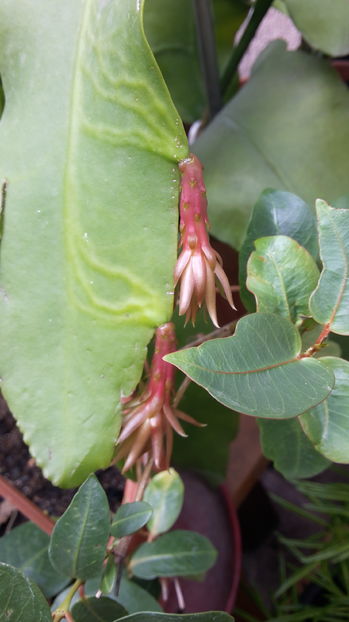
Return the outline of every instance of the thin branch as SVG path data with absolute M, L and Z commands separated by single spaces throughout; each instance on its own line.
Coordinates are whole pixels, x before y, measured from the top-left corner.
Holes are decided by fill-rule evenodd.
M 233 50 L 221 80 L 221 92 L 223 96 L 226 95 L 237 71 L 240 62 L 251 42 L 260 24 L 268 10 L 272 4 L 274 0 L 256 0 L 256 2 L 250 18 L 239 42 Z
M 204 335 L 200 335 L 193 341 L 182 348 L 184 349 L 200 345 L 205 342 L 217 337 L 226 337 L 231 336 L 233 332 L 237 322 L 234 321 L 230 323 L 211 332 L 211 333 Z M 191 380 L 187 375 L 180 385 L 175 395 L 173 402 L 173 407 L 176 408 L 179 404 L 183 398 L 185 393 L 191 384 Z
M 208 104 L 208 120 L 210 120 L 218 113 L 222 106 L 222 103 L 220 91 L 219 72 L 217 60 L 213 21 L 212 9 L 210 0 L 193 0 L 195 18 L 202 70 L 204 78 Z
M 223 326 L 216 329 L 210 333 L 203 335 L 199 335 L 196 339 L 189 343 L 185 345 L 182 349 L 186 349 L 192 347 L 200 345 L 205 342 L 215 338 L 226 337 L 230 336 L 233 334 L 235 327 L 237 323 L 237 320 L 235 320 Z

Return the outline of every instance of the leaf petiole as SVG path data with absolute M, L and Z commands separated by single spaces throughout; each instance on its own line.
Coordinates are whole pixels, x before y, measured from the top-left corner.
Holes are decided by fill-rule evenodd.
M 60 622 L 64 618 L 66 618 L 68 622 L 73 622 L 73 620 L 69 613 L 69 608 L 71 604 L 72 599 L 77 591 L 84 582 L 78 578 L 72 585 L 67 595 L 64 600 L 58 608 L 52 614 L 53 618 L 53 622 Z

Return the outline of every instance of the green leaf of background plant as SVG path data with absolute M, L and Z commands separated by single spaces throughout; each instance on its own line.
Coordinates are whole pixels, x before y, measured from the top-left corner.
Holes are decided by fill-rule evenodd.
M 330 463 L 327 459 L 314 449 L 313 445 L 304 433 L 298 417 L 288 420 L 278 421 L 262 420 L 258 420 L 258 424 L 260 429 L 262 450 L 265 456 L 273 461 L 275 468 L 282 473 L 285 478 L 290 480 L 300 478 L 311 477 L 319 473 L 328 467 Z
M 338 346 L 340 350 L 340 352 L 333 352 L 329 353 L 329 355 L 334 356 L 340 356 L 344 359 L 349 360 L 349 337 L 341 335 L 333 334 L 330 333 L 331 341 L 335 342 Z
M 183 427 L 187 434 L 187 439 L 176 435 L 174 439 L 173 464 L 177 467 L 194 470 L 199 473 L 214 486 L 222 484 L 226 476 L 230 445 L 237 433 L 240 416 L 218 402 L 201 387 L 191 382 L 179 406 L 182 411 L 192 416 L 202 423 L 207 427 L 197 427 L 184 422 Z
M 145 3 L 144 20 L 145 32 L 180 115 L 185 121 L 190 122 L 200 118 L 205 105 L 205 93 L 198 50 L 192 0 L 178 0 L 174 3 L 170 0 L 149 0 Z
M 238 322 L 234 336 L 207 342 L 196 348 L 188 348 L 166 356 L 165 359 L 178 367 L 197 383 L 206 388 L 212 396 L 227 406 L 240 412 L 258 417 L 278 419 L 290 418 L 306 411 L 309 403 L 318 404 L 326 398 L 334 384 L 334 377 L 319 361 L 311 358 L 300 359 L 301 341 L 298 331 L 288 320 L 272 314 L 264 313 L 256 313 L 244 317 Z
M 157 577 L 191 576 L 205 572 L 214 564 L 217 556 L 217 552 L 208 539 L 200 534 L 191 531 L 179 530 L 175 530 L 160 536 L 154 541 L 145 543 L 138 548 L 131 558 L 129 566 L 130 571 L 136 576 L 145 579 L 153 579 Z
M 52 622 L 52 619 L 49 607 L 42 593 L 36 585 L 15 568 L 6 564 L 0 563 L 0 620 L 8 622 Z
M 72 611 L 74 622 L 113 622 L 125 616 L 127 613 L 123 607 L 113 599 L 106 597 L 99 597 L 101 598 L 91 597 L 93 598 L 82 599 L 73 606 Z
M 323 201 L 318 199 L 316 206 L 319 230 L 320 252 L 323 268 L 318 285 L 310 300 L 310 310 L 315 320 L 320 324 L 330 324 L 332 332 L 340 334 L 349 335 L 349 209 L 343 209 L 333 208 Z
M 130 395 L 140 378 L 147 346 L 155 327 L 169 319 L 173 308 L 173 271 L 177 250 L 178 161 L 187 155 L 188 147 L 181 123 L 143 33 L 141 0 L 78 0 L 62 4 L 61 0 L 23 0 L 19 12 L 11 0 L 2 0 L 0 7 L 0 67 L 7 104 L 0 125 L 0 177 L 9 180 L 1 261 L 1 365 L 2 389 L 36 460 L 48 478 L 61 486 L 72 487 L 81 483 L 90 472 L 110 464 L 120 424 L 120 395 Z
M 305 40 L 314 48 L 332 56 L 343 56 L 349 54 L 349 3 L 345 0 L 305 0 L 283 0 L 287 10 L 288 14 L 294 22 L 296 26 L 301 32 Z
M 174 4 L 173 0 L 148 0 L 145 4 L 144 18 L 145 32 L 181 117 L 187 122 L 192 122 L 202 117 L 206 104 L 206 96 L 201 67 L 193 5 L 192 0 L 177 0 Z M 234 36 L 248 12 L 248 6 L 241 0 L 213 0 L 212 5 L 214 20 L 218 59 L 221 68 L 224 66 L 232 47 Z
M 52 564 L 59 571 L 71 577 L 85 580 L 98 574 L 102 567 L 110 528 L 109 508 L 106 495 L 94 474 L 81 486 L 67 509 L 55 525 L 51 538 L 49 553 Z
M 230 444 L 235 437 L 237 432 L 239 415 L 228 409 L 213 398 L 201 387 L 191 382 L 179 404 L 180 409 L 206 425 L 207 427 L 197 427 L 183 422 L 183 427 L 189 437 L 185 438 L 175 434 L 173 452 L 173 466 L 198 471 L 214 486 L 221 484 L 225 478 Z M 179 347 L 184 347 L 196 339 L 198 334 L 206 334 L 212 332 L 212 324 L 208 321 L 206 312 L 199 310 L 194 327 L 190 322 L 184 327 L 183 317 L 179 317 L 176 310 L 172 319 L 175 324 L 177 343 Z M 177 374 L 177 389 L 184 379 L 183 374 Z M 206 460 L 209 455 L 211 460 Z
M 184 495 L 184 486 L 181 477 L 172 467 L 171 469 L 158 473 L 152 477 L 144 492 L 144 500 L 153 508 L 153 512 L 147 524 L 148 529 L 154 537 L 169 530 L 177 519 L 182 508 Z
M 347 194 L 348 195 L 343 195 L 339 197 L 334 201 L 332 206 L 335 208 L 344 209 L 349 209 L 349 195 Z
M 273 236 L 261 238 L 255 241 L 255 250 L 251 255 L 247 265 L 248 276 L 246 286 L 256 297 L 258 312 L 268 312 L 278 314 L 296 324 L 301 323 L 304 317 L 310 316 L 309 303 L 309 298 L 318 283 L 319 271 L 314 260 L 308 252 L 294 240 L 286 236 Z
M 219 66 L 222 72 L 225 66 L 227 61 L 231 54 L 234 40 L 236 34 L 248 14 L 249 8 L 248 4 L 243 0 L 213 0 L 215 34 Z
M 110 534 L 118 538 L 120 538 L 135 532 L 145 525 L 151 516 L 153 511 L 151 505 L 150 505 L 144 501 L 138 501 L 140 502 L 126 503 L 121 505 L 117 511 L 112 522 Z
M 335 375 L 335 385 L 331 393 L 324 402 L 300 417 L 300 421 L 305 433 L 318 451 L 332 461 L 342 463 L 349 463 L 349 420 L 348 416 L 349 410 L 349 362 L 340 358 L 332 357 L 322 357 L 321 362 Z
M 192 149 L 203 160 L 213 235 L 239 249 L 244 238 L 251 209 L 264 189 L 272 187 L 292 192 L 300 196 L 311 205 L 319 195 L 330 201 L 349 192 L 349 178 L 346 164 L 349 156 L 349 91 L 325 60 L 299 51 L 286 52 L 285 42 L 277 41 L 269 45 L 256 62 L 249 80 L 213 121 L 200 135 Z
M 65 576 L 55 570 L 50 561 L 48 554 L 48 548 L 50 540 L 49 536 L 30 521 L 13 529 L 0 539 L 0 561 L 6 563 L 15 567 L 38 585 L 46 597 L 48 598 L 56 594 L 64 588 L 69 583 L 69 576 Z
M 148 611 L 161 612 L 162 609 L 158 602 L 151 594 L 136 583 L 128 579 L 124 573 L 122 577 L 118 595 L 113 597 L 123 605 L 126 610 L 130 613 L 134 613 L 142 611 Z
M 229 614 L 221 612 L 208 612 L 193 614 L 183 614 L 182 615 L 143 612 L 138 614 L 134 614 L 121 619 L 120 622 L 234 622 L 234 619 Z
M 240 295 L 245 306 L 249 311 L 254 311 L 256 307 L 254 297 L 246 288 L 247 268 L 247 262 L 254 249 L 254 242 L 261 237 L 277 235 L 284 235 L 293 239 L 306 249 L 316 260 L 318 255 L 318 238 L 315 211 L 299 197 L 289 192 L 267 189 L 261 194 L 253 208 L 247 230 L 239 256 L 239 269 Z

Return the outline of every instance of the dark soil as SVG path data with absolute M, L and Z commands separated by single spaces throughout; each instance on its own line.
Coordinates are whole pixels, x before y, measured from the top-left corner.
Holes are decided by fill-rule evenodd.
M 22 436 L 4 400 L 0 396 L 0 474 L 13 484 L 27 497 L 51 516 L 59 516 L 64 512 L 71 500 L 76 490 L 75 489 L 65 490 L 53 486 L 49 481 L 45 479 L 40 469 L 36 465 L 34 460 L 30 455 L 27 447 L 23 441 Z M 121 501 L 124 479 L 115 467 L 110 467 L 109 469 L 96 473 L 107 494 L 112 511 L 115 511 Z

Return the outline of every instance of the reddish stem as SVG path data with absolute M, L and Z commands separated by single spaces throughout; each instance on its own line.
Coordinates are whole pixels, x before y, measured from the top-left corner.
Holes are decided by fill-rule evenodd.
M 126 479 L 123 496 L 122 502 L 123 503 L 121 504 L 134 502 L 137 494 L 138 486 L 137 482 L 134 481 L 129 479 Z
M 206 191 L 203 176 L 202 166 L 199 159 L 193 154 L 179 163 L 181 175 L 180 216 L 181 252 L 178 258 L 174 273 L 175 286 L 179 284 L 179 315 L 185 315 L 187 323 L 190 319 L 194 324 L 197 311 L 205 303 L 213 324 L 218 327 L 216 312 L 216 279 L 221 285 L 229 304 L 234 308 L 231 290 L 229 282 L 221 264 L 221 259 L 217 252 L 211 246 L 207 232 L 208 224 Z
M 321 347 L 322 343 L 328 336 L 330 332 L 331 328 L 331 323 L 326 323 L 328 324 L 325 324 L 319 336 L 313 345 L 303 354 L 302 354 L 300 358 L 305 358 L 310 357 L 318 351 Z
M 143 463 L 139 460 L 143 457 L 147 460 L 146 454 L 151 457 L 157 471 L 167 468 L 172 449 L 172 428 L 178 431 L 180 427 L 171 408 L 171 394 L 173 386 L 175 367 L 163 360 L 164 356 L 173 352 L 176 348 L 174 324 L 166 323 L 156 329 L 154 350 L 148 383 L 138 398 L 134 397 L 126 403 L 122 428 L 118 441 L 118 448 L 116 456 L 116 461 L 126 458 L 122 472 L 127 472 L 132 466 Z
M 208 249 L 209 254 L 213 256 L 213 265 L 215 262 L 215 257 L 212 252 L 208 237 L 207 229 L 208 223 L 207 206 L 206 189 L 203 181 L 202 170 L 202 165 L 196 156 L 193 155 L 179 163 L 179 167 L 182 177 L 181 184 L 180 207 L 180 220 L 181 242 L 182 246 L 194 249 L 197 245 L 204 249 Z
M 170 392 L 173 385 L 173 381 L 175 372 L 175 367 L 163 360 L 164 356 L 176 350 L 176 344 L 174 326 L 172 323 L 166 323 L 157 328 L 155 335 L 155 345 L 150 372 L 149 391 L 150 395 L 158 398 L 160 403 L 166 402 L 170 404 Z
M 28 499 L 14 486 L 3 477 L 0 475 L 0 495 L 7 499 L 11 503 L 25 516 L 39 527 L 43 531 L 50 535 L 54 527 L 54 523 L 51 518 L 47 515 L 38 507 Z

